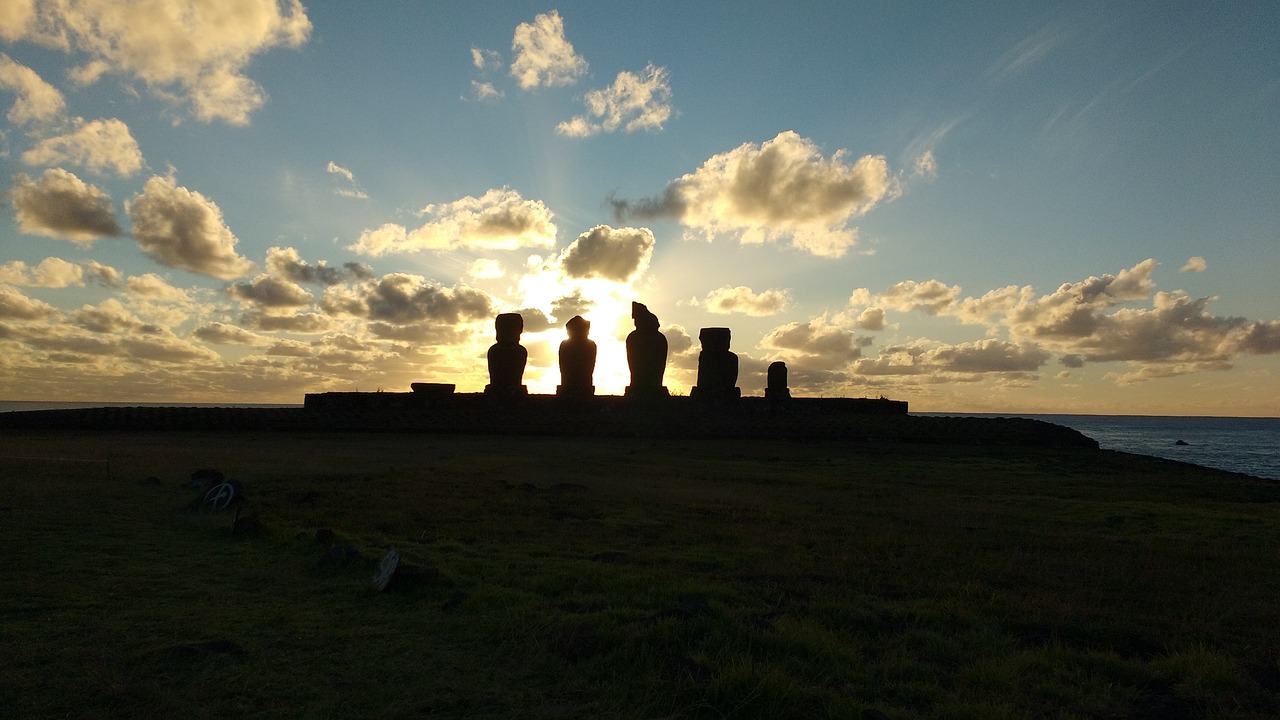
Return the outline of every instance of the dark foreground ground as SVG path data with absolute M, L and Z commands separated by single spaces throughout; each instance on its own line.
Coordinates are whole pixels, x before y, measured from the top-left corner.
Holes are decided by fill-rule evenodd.
M 1280 555 L 1280 484 L 1193 466 L 1083 447 L 986 441 L 989 425 L 961 442 L 867 434 L 783 439 L 205 430 L 1 429 L 0 453 L 0 717 L 989 718 L 1272 718 L 1280 716 Z M 201 509 L 189 476 L 200 468 L 216 468 L 240 483 L 241 512 Z M 383 593 L 370 588 L 379 559 L 394 546 L 406 567 Z

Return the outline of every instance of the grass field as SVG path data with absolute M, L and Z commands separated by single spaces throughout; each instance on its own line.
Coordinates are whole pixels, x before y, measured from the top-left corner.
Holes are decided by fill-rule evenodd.
M 1276 718 L 1280 711 L 1280 484 L 1115 452 L 821 442 L 594 440 L 398 434 L 6 432 L 0 445 L 0 717 L 699 718 Z M 263 532 L 232 533 L 230 513 L 192 511 L 191 471 L 214 467 L 244 483 L 244 513 L 258 516 Z M 379 594 L 369 587 L 379 559 L 392 546 L 412 568 Z M 322 562 L 330 546 L 349 546 L 360 556 Z

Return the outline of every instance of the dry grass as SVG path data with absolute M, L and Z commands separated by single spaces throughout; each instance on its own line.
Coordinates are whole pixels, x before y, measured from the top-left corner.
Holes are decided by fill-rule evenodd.
M 1274 621 L 1279 588 L 1280 488 L 1274 483 L 1120 453 L 792 442 L 531 439 L 399 434 L 69 433 L 6 432 L 0 446 L 0 717 L 849 717 L 874 708 L 892 718 L 1265 718 L 1280 715 L 1280 631 Z M 248 504 L 268 531 L 250 537 L 230 533 L 228 515 L 191 512 L 190 472 L 212 466 L 243 482 Z M 423 572 L 378 595 L 368 589 L 378 556 L 392 545 Z M 347 564 L 323 565 L 315 531 L 323 526 L 362 554 Z

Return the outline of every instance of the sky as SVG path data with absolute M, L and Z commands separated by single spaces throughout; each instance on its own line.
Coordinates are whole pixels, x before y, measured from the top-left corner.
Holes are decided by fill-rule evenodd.
M 554 393 L 565 322 L 583 315 L 598 346 L 597 394 L 621 394 L 629 380 L 624 347 L 634 301 L 656 314 L 670 346 L 665 385 L 683 395 L 695 384 L 701 327 L 730 327 L 743 395 L 762 395 L 769 363 L 786 362 L 793 396 L 905 399 L 913 411 L 1279 416 L 1280 404 L 1280 4 L 1269 2 L 876 3 L 310 2 L 295 0 L 5 0 L 0 18 L 0 400 L 297 403 L 310 391 L 408 391 L 411 382 L 455 383 L 460 392 L 482 391 L 496 314 L 521 312 L 529 392 Z

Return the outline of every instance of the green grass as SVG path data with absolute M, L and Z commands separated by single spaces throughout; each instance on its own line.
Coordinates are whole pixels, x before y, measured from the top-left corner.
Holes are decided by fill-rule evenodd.
M 0 442 L 0 717 L 141 717 L 848 718 L 872 708 L 892 718 L 1267 718 L 1280 716 L 1280 485 L 1209 470 L 1120 453 L 816 442 L 601 440 L 376 434 L 4 433 Z M 244 482 L 249 505 L 269 531 L 253 536 L 232 535 L 227 514 L 190 512 L 189 472 L 213 466 Z M 379 556 L 394 545 L 407 563 L 438 571 L 378 594 L 368 588 Z M 323 526 L 361 551 L 361 559 L 340 567 L 322 566 L 315 532 Z M 238 652 L 200 651 L 193 644 L 228 640 Z

